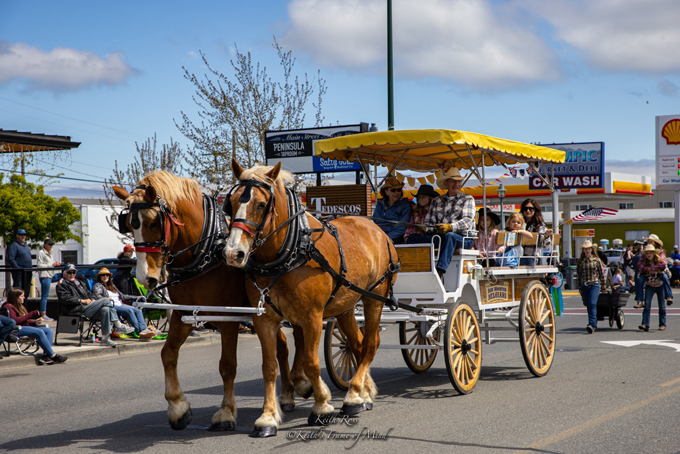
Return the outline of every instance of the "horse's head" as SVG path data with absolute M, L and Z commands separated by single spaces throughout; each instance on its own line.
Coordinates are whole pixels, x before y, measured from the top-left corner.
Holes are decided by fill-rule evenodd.
M 113 186 L 115 195 L 127 204 L 127 208 L 119 216 L 119 230 L 123 233 L 133 233 L 137 256 L 136 279 L 148 289 L 152 289 L 167 279 L 165 265 L 178 236 L 177 228 L 171 226 L 184 226 L 175 218 L 178 211 L 178 200 L 183 197 L 193 202 L 198 194 L 200 203 L 200 192 L 195 181 L 175 176 L 165 171 L 156 171 L 144 177 L 131 194 L 121 187 Z
M 256 241 L 270 232 L 275 228 L 276 204 L 278 199 L 285 203 L 285 191 L 283 185 L 283 179 L 288 177 L 289 173 L 281 170 L 281 162 L 277 163 L 274 167 L 257 166 L 247 170 L 243 169 L 236 160 L 232 160 L 233 175 L 240 181 L 231 191 L 225 206 L 225 210 L 232 218 L 231 230 L 224 254 L 228 265 L 239 268 L 245 266 L 252 252 Z

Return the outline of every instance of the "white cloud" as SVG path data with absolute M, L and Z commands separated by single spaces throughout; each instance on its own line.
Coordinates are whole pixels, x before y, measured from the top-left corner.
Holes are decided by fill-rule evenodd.
M 564 42 L 576 49 L 591 66 L 599 69 L 618 72 L 632 72 L 644 74 L 663 74 L 680 71 L 680 28 L 679 24 L 680 12 L 680 3 L 676 0 L 656 0 L 652 2 L 636 0 L 515 0 L 514 5 L 525 9 L 531 14 L 535 14 L 543 18 L 554 27 L 556 40 Z
M 24 43 L 9 43 L 5 41 L 0 41 L 0 84 L 7 84 L 15 80 L 24 81 L 29 89 L 60 91 L 74 91 L 94 85 L 109 85 L 114 86 L 124 83 L 126 79 L 137 72 L 126 63 L 122 52 L 116 52 L 109 54 L 103 59 L 94 53 L 81 51 L 74 49 L 57 47 L 49 52 Z
M 552 50 L 530 30 L 504 14 L 500 10 L 494 11 L 489 0 L 424 0 L 419 2 L 395 0 L 393 4 L 393 39 L 395 76 L 406 78 L 434 78 L 459 82 L 465 86 L 484 91 L 514 87 L 558 79 L 560 71 L 558 60 Z M 282 40 L 283 44 L 298 51 L 307 52 L 323 65 L 384 71 L 386 63 L 386 8 L 384 0 L 293 0 L 289 5 L 290 28 Z

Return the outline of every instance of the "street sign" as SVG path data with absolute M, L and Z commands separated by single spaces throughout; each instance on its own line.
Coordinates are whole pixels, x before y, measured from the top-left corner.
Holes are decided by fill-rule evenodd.
M 556 189 L 604 188 L 604 142 L 595 142 L 593 143 L 579 143 L 540 145 L 545 147 L 557 149 L 566 152 L 566 159 L 564 164 L 554 164 L 554 183 Z M 534 175 L 529 178 L 529 189 L 545 189 L 545 184 L 542 179 Z

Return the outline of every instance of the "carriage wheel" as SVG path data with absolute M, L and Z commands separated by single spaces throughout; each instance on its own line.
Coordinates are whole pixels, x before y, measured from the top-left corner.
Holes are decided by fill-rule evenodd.
M 339 327 L 336 321 L 328 321 L 325 328 L 324 355 L 327 371 L 331 380 L 336 387 L 343 391 L 348 390 L 349 383 L 357 369 L 357 363 L 355 357 L 347 346 L 347 340 L 345 335 Z
M 524 290 L 519 308 L 519 320 L 520 342 L 523 356 L 526 364 L 531 373 L 538 377 L 546 375 L 550 368 L 554 357 L 556 336 L 555 313 L 551 298 L 544 284 L 538 281 L 531 281 Z
M 426 338 L 424 334 L 431 325 L 423 322 L 413 322 L 408 321 L 399 323 L 399 337 L 401 345 L 436 345 L 434 340 Z M 401 349 L 402 355 L 408 368 L 412 371 L 417 374 L 425 372 L 432 366 L 437 354 L 438 349 Z M 435 340 L 439 342 L 440 336 L 440 330 L 438 329 L 432 334 Z
M 624 326 L 625 321 L 625 317 L 623 311 L 619 309 L 616 315 L 616 324 L 618 329 L 622 329 Z
M 465 302 L 460 302 L 448 313 L 445 330 L 445 346 L 446 356 L 445 361 L 450 380 L 457 391 L 462 394 L 469 394 L 473 389 L 481 373 L 482 343 L 479 325 L 475 314 L 471 307 Z

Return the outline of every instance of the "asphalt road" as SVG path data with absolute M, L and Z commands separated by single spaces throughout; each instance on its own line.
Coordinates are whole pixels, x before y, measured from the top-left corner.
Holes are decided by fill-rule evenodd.
M 656 331 L 658 318 L 654 314 L 651 332 L 639 332 L 640 312 L 627 307 L 625 329 L 610 329 L 606 320 L 592 336 L 585 333 L 585 311 L 576 297 L 566 297 L 567 315 L 558 319 L 557 353 L 549 375 L 537 379 L 527 371 L 518 343 L 484 345 L 482 376 L 472 394 L 459 396 L 449 382 L 442 355 L 427 373 L 416 376 L 407 369 L 398 350 L 380 350 L 371 371 L 380 391 L 373 410 L 352 421 L 340 421 L 319 433 L 305 426 L 312 403 L 299 398 L 294 413 L 287 414 L 276 438 L 254 439 L 247 437 L 263 403 L 259 344 L 255 336 L 240 335 L 236 394 L 239 409 L 237 431 L 211 434 L 206 429 L 221 400 L 222 386 L 217 369 L 219 343 L 184 346 L 180 358 L 180 380 L 194 413 L 192 424 L 184 431 L 172 431 L 167 424 L 163 374 L 158 351 L 70 361 L 62 365 L 14 369 L 0 372 L 0 452 L 152 452 L 263 452 L 274 448 L 282 452 L 341 452 L 347 450 L 382 453 L 407 452 L 497 453 L 516 452 L 557 453 L 680 453 L 680 351 L 680 309 L 672 308 L 666 332 Z M 382 334 L 384 343 L 397 343 L 397 329 L 391 325 Z M 333 387 L 324 370 L 324 376 L 334 395 L 333 403 L 339 410 L 344 394 Z

